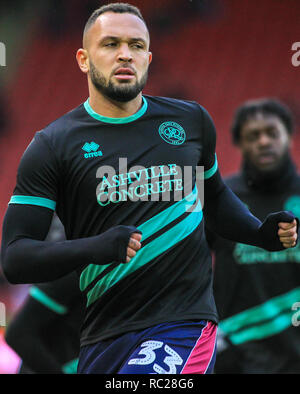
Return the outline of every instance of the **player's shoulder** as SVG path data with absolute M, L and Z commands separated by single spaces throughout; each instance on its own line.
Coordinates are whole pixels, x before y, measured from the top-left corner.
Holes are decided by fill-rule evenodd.
M 64 138 L 64 137 L 77 128 L 82 126 L 82 124 L 86 118 L 87 114 L 84 108 L 84 104 L 81 104 L 56 119 L 47 125 L 41 130 L 36 134 L 54 142 L 55 140 Z
M 155 108 L 159 108 L 160 107 L 167 111 L 186 112 L 190 113 L 194 112 L 198 114 L 202 112 L 207 112 L 205 108 L 197 102 L 195 101 L 175 98 L 159 96 L 152 96 L 144 95 L 150 105 Z
M 241 172 L 237 172 L 237 173 L 232 174 L 224 177 L 224 183 L 234 191 L 236 191 L 240 190 L 243 185 L 244 187 L 244 180 L 243 176 Z

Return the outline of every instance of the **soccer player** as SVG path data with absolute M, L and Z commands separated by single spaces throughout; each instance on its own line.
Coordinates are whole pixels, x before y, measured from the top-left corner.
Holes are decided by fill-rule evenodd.
M 214 292 L 220 319 L 220 339 L 217 344 L 219 348 L 215 373 L 300 373 L 300 335 L 297 316 L 298 304 L 300 297 L 300 254 L 299 245 L 295 248 L 273 253 L 269 252 L 257 247 L 228 241 L 208 232 L 207 238 L 215 253 Z M 245 102 L 237 110 L 231 128 L 233 140 L 242 153 L 242 166 L 239 172 L 226 179 L 227 184 L 259 219 L 263 219 L 270 211 L 291 210 L 300 218 L 300 178 L 291 157 L 290 150 L 292 141 L 293 123 L 290 110 L 278 100 L 266 98 Z
M 19 283 L 52 280 L 76 269 L 80 276 L 80 287 L 87 300 L 85 317 L 81 332 L 81 345 L 78 373 L 177 373 L 210 373 L 214 365 L 216 330 L 218 318 L 212 291 L 211 255 L 205 237 L 201 203 L 197 194 L 196 166 L 205 166 L 205 211 L 210 227 L 223 236 L 236 241 L 263 247 L 270 250 L 279 250 L 295 246 L 297 239 L 295 215 L 283 211 L 267 217 L 263 223 L 251 214 L 224 184 L 219 173 L 215 153 L 216 135 L 213 123 L 206 110 L 194 102 L 142 95 L 152 57 L 149 48 L 149 33 L 140 11 L 135 7 L 120 2 L 100 7 L 87 20 L 83 36 L 83 47 L 77 51 L 77 60 L 80 68 L 87 76 L 90 97 L 82 104 L 37 133 L 23 156 L 19 167 L 17 183 L 4 220 L 2 251 L 3 270 L 10 282 Z M 43 241 L 54 208 L 65 227 L 67 242 L 53 243 Z M 179 198 L 186 180 L 192 182 L 191 193 L 184 189 L 183 198 Z M 192 168 L 192 178 L 184 176 Z
M 37 284 L 31 287 L 28 295 L 23 305 L 10 322 L 5 333 L 5 339 L 8 344 L 20 357 L 22 361 L 19 374 L 33 374 L 44 373 L 53 374 L 76 373 L 80 346 L 80 328 L 84 313 L 85 301 L 78 285 L 78 275 L 74 272 L 52 282 Z M 65 239 L 63 227 L 55 214 L 46 241 L 56 241 Z

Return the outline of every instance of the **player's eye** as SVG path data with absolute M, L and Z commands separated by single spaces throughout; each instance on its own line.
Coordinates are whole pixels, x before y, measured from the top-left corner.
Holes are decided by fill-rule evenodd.
M 257 140 L 259 135 L 258 133 L 254 132 L 253 133 L 249 133 L 246 137 L 246 140 L 249 142 L 253 142 Z
M 105 44 L 105 47 L 113 47 L 117 46 L 117 43 L 115 42 L 109 42 Z
M 140 43 L 133 43 L 131 46 L 134 48 L 139 49 L 143 49 L 144 47 L 144 45 Z
M 267 131 L 267 133 L 269 137 L 274 139 L 278 138 L 279 134 L 277 129 L 272 127 L 270 127 Z

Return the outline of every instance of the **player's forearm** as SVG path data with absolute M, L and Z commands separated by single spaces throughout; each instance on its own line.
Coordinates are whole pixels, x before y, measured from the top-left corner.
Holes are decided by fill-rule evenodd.
M 19 239 L 9 244 L 2 247 L 2 264 L 4 273 L 8 281 L 15 284 L 26 283 L 34 283 L 50 281 L 54 280 L 69 273 L 86 264 L 108 264 L 112 262 L 125 262 L 127 245 L 131 234 L 134 230 L 134 227 L 117 226 L 97 236 L 67 241 L 53 242 L 41 241 L 27 238 Z
M 222 237 L 235 242 L 250 244 L 256 246 L 261 246 L 261 241 L 259 231 L 261 225 L 261 221 L 255 217 L 234 193 L 223 183 L 219 174 L 213 179 L 205 182 L 205 199 L 204 210 L 208 228 Z
M 262 223 L 259 219 L 252 215 L 248 209 L 227 186 L 225 186 L 219 174 L 217 172 L 212 178 L 206 181 L 205 196 L 205 213 L 208 228 L 214 231 L 222 237 L 236 242 L 243 243 L 263 248 L 269 251 L 280 251 L 287 247 L 295 247 L 297 240 L 298 225 L 299 223 L 292 212 L 284 211 L 269 214 Z M 288 230 L 279 230 L 279 223 L 283 225 L 291 224 Z

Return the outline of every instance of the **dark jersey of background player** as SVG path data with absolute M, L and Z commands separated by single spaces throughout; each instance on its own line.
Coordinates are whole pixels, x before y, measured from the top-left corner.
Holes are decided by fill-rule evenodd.
M 48 283 L 36 284 L 30 288 L 28 297 L 7 328 L 5 336 L 6 341 L 21 358 L 22 362 L 19 370 L 19 374 L 32 373 L 76 373 L 80 346 L 79 338 L 84 309 L 84 298 L 79 290 L 78 275 L 74 272 L 60 279 Z M 64 229 L 55 214 L 46 240 L 57 241 L 64 239 Z
M 298 309 L 292 306 L 300 300 L 300 253 L 299 244 L 296 248 L 273 253 L 266 252 L 260 248 L 227 241 L 215 235 L 208 233 L 208 239 L 215 253 L 214 293 L 221 321 L 220 326 L 221 338 L 218 343 L 219 349 L 216 365 L 216 373 L 300 373 L 300 335 L 299 328 L 293 326 L 293 317 Z M 300 218 L 300 179 L 289 153 L 290 137 L 292 126 L 289 110 L 281 103 L 274 100 L 265 99 L 245 103 L 238 109 L 233 128 L 233 136 L 243 155 L 243 165 L 240 172 L 226 179 L 227 184 L 259 219 L 263 219 L 270 211 L 291 210 Z

